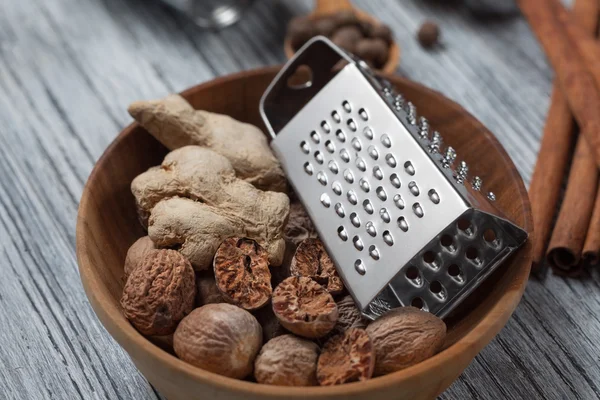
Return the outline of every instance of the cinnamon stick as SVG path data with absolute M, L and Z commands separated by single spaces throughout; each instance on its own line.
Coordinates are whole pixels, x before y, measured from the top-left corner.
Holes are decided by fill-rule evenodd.
M 600 167 L 600 114 L 600 92 L 596 86 L 593 78 L 586 68 L 572 41 L 568 36 L 565 27 L 559 20 L 557 14 L 557 9 L 562 7 L 558 0 L 516 0 L 545 51 L 549 61 L 556 73 L 557 79 L 578 124 L 581 131 L 588 141 L 592 155 L 598 167 Z
M 583 258 L 585 262 L 591 265 L 596 265 L 600 260 L 600 186 L 599 186 L 593 211 L 583 248 Z
M 577 144 L 565 196 L 551 240 L 548 253 L 548 259 L 555 272 L 572 276 L 577 275 L 581 272 L 582 268 L 580 261 L 581 255 L 594 207 L 598 183 L 598 172 L 593 155 L 586 139 L 580 135 Z M 556 7 L 556 14 L 561 24 L 565 27 L 570 40 L 574 43 L 577 51 L 591 75 L 595 81 L 596 87 L 600 87 L 600 68 L 597 43 L 593 34 L 589 34 L 582 28 L 575 24 L 574 19 L 559 3 Z M 593 18 L 598 19 L 597 10 Z
M 571 150 L 571 142 L 574 131 L 574 121 L 565 96 L 561 91 L 558 82 L 555 81 L 549 110 L 535 167 L 530 185 L 529 193 L 532 209 L 535 237 L 532 270 L 535 272 L 539 270 L 545 257 L 548 242 L 551 232 L 553 218 L 558 207 L 561 185 L 568 163 Z M 600 7 L 598 0 L 576 0 L 573 10 L 574 17 L 580 23 L 582 28 L 590 33 L 594 32 Z

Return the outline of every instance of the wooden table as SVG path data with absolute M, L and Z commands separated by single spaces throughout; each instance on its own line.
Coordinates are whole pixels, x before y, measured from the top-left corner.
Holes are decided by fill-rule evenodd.
M 75 221 L 81 190 L 96 160 L 119 131 L 131 121 L 125 107 L 133 100 L 159 97 L 227 73 L 285 61 L 281 45 L 287 19 L 308 11 L 311 2 L 259 0 L 238 25 L 219 33 L 203 31 L 166 8 L 146 0 L 2 0 L 0 10 L 0 271 L 0 399 L 153 399 L 159 396 L 138 372 L 124 352 L 103 329 L 90 308 L 80 284 L 75 257 Z M 357 4 L 393 27 L 403 53 L 399 73 L 434 88 L 462 104 L 495 133 L 514 160 L 526 183 L 531 177 L 551 89 L 552 72 L 524 20 L 518 14 L 503 18 L 476 18 L 457 1 L 364 1 Z M 580 281 L 549 276 L 544 280 L 531 279 L 521 305 L 503 330 L 441 398 L 448 399 L 492 399 L 509 398 L 588 399 L 600 397 L 600 275 L 592 270 Z M 415 31 L 426 17 L 442 22 L 444 48 L 433 52 L 423 51 L 414 39 Z

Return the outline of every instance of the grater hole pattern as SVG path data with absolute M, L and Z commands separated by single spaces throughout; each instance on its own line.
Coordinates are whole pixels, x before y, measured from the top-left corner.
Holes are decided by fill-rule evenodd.
M 441 237 L 440 241 L 441 245 L 445 247 L 449 251 L 453 252 L 457 249 L 454 245 L 454 241 L 451 235 L 446 234 Z
M 356 271 L 363 276 L 372 263 L 381 257 L 380 249 L 375 246 L 394 246 L 398 236 L 408 232 L 411 223 L 426 216 L 427 207 L 439 203 L 439 196 L 434 188 L 423 188 L 424 194 L 415 179 L 419 168 L 412 159 L 397 160 L 394 150 L 392 140 L 386 132 L 377 132 L 369 122 L 369 109 L 351 104 L 348 100 L 342 100 L 340 109 L 330 110 L 324 119 L 318 120 L 316 129 L 309 131 L 309 137 L 299 143 L 300 151 L 308 160 L 304 159 L 304 171 L 315 179 L 322 189 L 320 203 L 324 208 L 329 209 L 346 222 L 339 226 L 336 233 L 342 242 L 351 242 L 353 251 L 368 252 L 368 256 L 357 260 Z M 432 269 L 439 269 L 440 265 L 435 259 L 427 265 Z M 496 242 L 493 238 L 489 243 L 492 247 Z M 454 250 L 450 244 L 446 250 Z M 423 276 L 416 280 L 423 282 Z
M 457 221 L 457 226 L 459 230 L 468 236 L 472 236 L 474 234 L 473 229 L 471 222 L 468 219 L 462 218 Z
M 437 294 L 441 293 L 443 289 L 442 284 L 438 281 L 433 281 L 432 283 L 431 281 L 429 288 L 432 293 Z
M 489 228 L 484 231 L 483 236 L 484 241 L 489 245 L 497 249 L 500 245 L 500 241 L 498 239 L 494 230 L 490 228 Z
M 419 297 L 414 297 L 411 302 L 411 306 L 412 306 L 419 309 L 427 311 L 426 303 L 425 303 L 423 299 Z
M 431 268 L 436 269 L 440 268 L 439 267 L 439 263 L 434 252 L 432 251 L 426 251 L 423 255 L 423 262 Z

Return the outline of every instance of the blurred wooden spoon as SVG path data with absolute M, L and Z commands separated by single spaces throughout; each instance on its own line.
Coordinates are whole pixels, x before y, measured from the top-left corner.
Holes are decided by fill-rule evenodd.
M 369 23 L 375 25 L 381 25 L 381 22 L 372 16 L 354 7 L 349 0 L 316 0 L 316 6 L 313 12 L 306 17 L 312 21 L 343 11 L 353 11 L 360 21 Z M 388 59 L 384 65 L 376 70 L 386 73 L 394 73 L 399 63 L 400 55 L 400 50 L 393 37 L 389 49 Z M 292 45 L 290 37 L 286 36 L 284 43 L 284 51 L 288 59 L 294 55 L 295 51 Z

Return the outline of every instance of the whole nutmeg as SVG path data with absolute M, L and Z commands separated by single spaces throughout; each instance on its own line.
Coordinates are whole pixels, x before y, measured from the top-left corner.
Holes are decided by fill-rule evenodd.
M 331 39 L 333 43 L 345 50 L 352 52 L 354 52 L 354 50 L 358 41 L 364 37 L 360 29 L 356 26 L 351 25 L 342 27 L 335 31 Z
M 371 341 L 365 330 L 359 329 L 350 329 L 344 333 L 333 337 L 325 344 L 318 361 L 317 370 L 317 379 L 320 385 L 327 386 L 359 381 L 363 381 L 371 378 L 374 372 L 375 360 L 375 352 Z
M 189 261 L 180 253 L 174 250 L 164 249 L 149 253 L 139 266 L 132 271 L 124 287 L 121 301 L 121 305 L 125 316 L 138 331 L 145 335 L 167 335 L 173 333 L 178 323 L 193 309 L 196 292 L 194 271 Z
M 351 25 L 358 25 L 360 21 L 354 11 L 350 10 L 343 10 L 333 15 L 332 18 L 338 28 L 341 27 Z
M 292 276 L 303 276 L 311 278 L 320 284 L 333 294 L 338 294 L 343 291 L 344 286 L 333 263 L 320 239 L 314 238 L 309 238 L 301 242 L 296 251 L 290 267 L 290 272 Z
M 372 24 L 367 35 L 371 38 L 378 38 L 384 40 L 388 45 L 392 42 L 393 36 L 392 32 L 389 26 L 382 24 Z
M 338 314 L 337 306 L 330 293 L 309 277 L 288 277 L 279 284 L 273 292 L 272 303 L 274 313 L 284 327 L 297 335 L 309 338 L 318 338 L 324 336 L 332 330 L 337 320 Z
M 315 29 L 315 35 L 322 35 L 327 37 L 331 36 L 336 28 L 336 24 L 332 17 L 323 17 L 313 21 L 314 31 Z
M 197 289 L 196 300 L 196 306 L 199 307 L 207 304 L 220 303 L 226 302 L 218 288 L 212 271 L 202 271 L 196 273 L 196 285 Z
M 305 17 L 296 17 L 288 24 L 287 35 L 289 37 L 291 44 L 294 49 L 298 49 L 303 46 L 306 42 L 316 34 L 313 24 Z
M 126 281 L 128 277 L 131 273 L 141 262 L 146 256 L 150 252 L 156 250 L 156 246 L 152 241 L 149 236 L 144 236 L 135 241 L 128 250 L 127 253 L 124 264 L 124 280 Z
M 308 340 L 302 339 L 290 334 L 286 334 L 278 337 L 271 340 L 264 345 L 255 361 L 255 366 L 254 375 L 258 383 L 285 386 L 313 386 L 317 385 L 316 373 L 319 350 L 318 346 L 314 343 Z
M 366 331 L 373 342 L 376 354 L 375 375 L 382 375 L 403 369 L 418 363 L 432 356 L 438 352 L 443 344 L 446 334 L 446 325 L 441 319 L 428 312 L 412 307 L 404 307 L 389 311 L 381 317 L 368 325 Z
M 418 31 L 417 36 L 418 40 L 422 47 L 427 48 L 431 48 L 438 44 L 440 36 L 440 30 L 439 26 L 435 23 L 430 21 L 425 21 L 421 26 Z
M 387 43 L 382 39 L 377 38 L 373 39 L 364 38 L 360 40 L 356 45 L 354 53 L 360 58 L 366 61 L 372 61 L 375 66 L 380 66 L 384 65 L 387 61 L 389 56 L 389 47 Z
M 254 316 L 248 312 L 236 306 L 226 303 L 219 304 L 209 304 L 196 309 L 181 321 L 175 332 L 173 340 L 174 351 L 179 358 L 193 365 L 211 372 L 225 376 L 240 379 L 244 378 L 252 372 L 253 364 L 262 344 L 262 333 L 260 325 Z
M 224 240 L 217 250 L 213 261 L 213 265 L 216 283 L 226 301 L 248 310 L 258 309 L 266 304 L 270 299 L 272 291 L 270 271 L 268 265 L 268 253 L 253 239 L 232 237 Z

